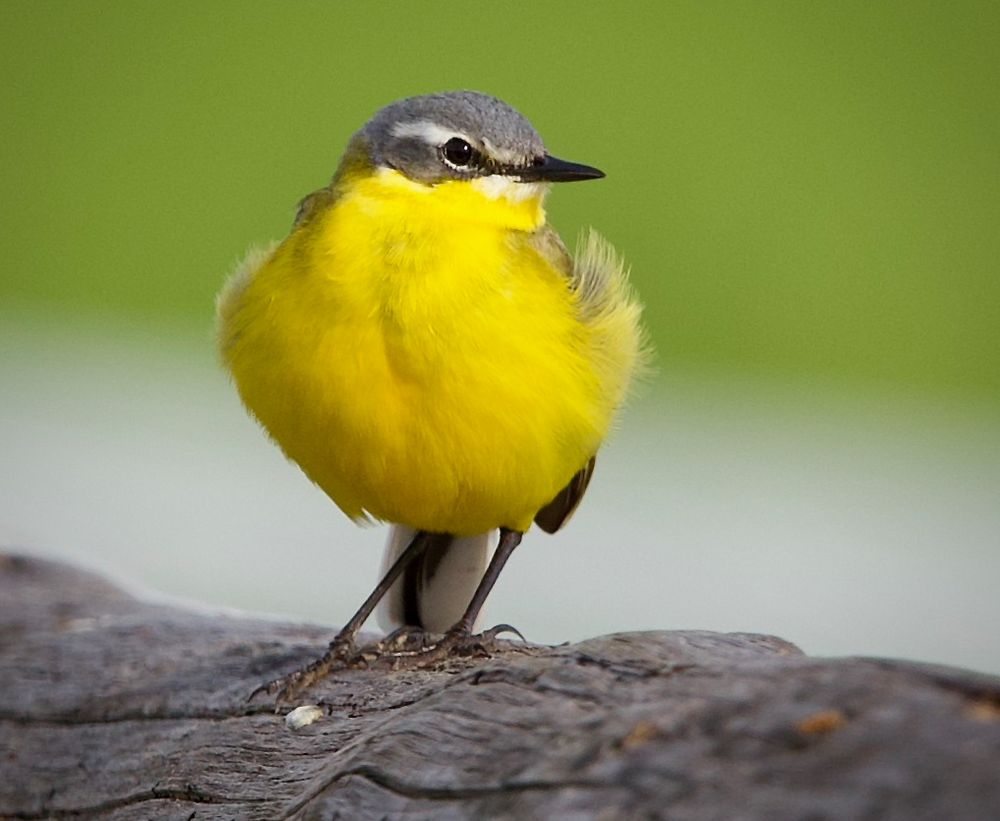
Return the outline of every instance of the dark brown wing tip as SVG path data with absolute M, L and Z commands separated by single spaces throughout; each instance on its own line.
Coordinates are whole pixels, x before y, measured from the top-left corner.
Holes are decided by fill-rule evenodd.
M 573 477 L 564 489 L 559 492 L 553 500 L 540 509 L 534 518 L 535 523 L 544 531 L 551 534 L 557 532 L 570 518 L 582 499 L 591 479 L 596 461 L 596 454 Z

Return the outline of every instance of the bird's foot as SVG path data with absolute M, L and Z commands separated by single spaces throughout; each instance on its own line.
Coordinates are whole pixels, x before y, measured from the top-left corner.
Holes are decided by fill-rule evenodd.
M 286 675 L 260 685 L 247 697 L 249 702 L 262 693 L 276 696 L 276 705 L 291 701 L 298 695 L 326 676 L 336 667 L 349 667 L 353 665 L 358 655 L 352 638 L 338 637 L 331 641 L 327 650 L 322 656 L 305 666 Z
M 426 632 L 423 628 L 412 626 L 403 626 L 390 633 L 381 640 L 363 648 L 360 655 L 367 657 L 380 658 L 391 655 L 418 652 L 424 650 L 433 643 L 433 634 Z
M 490 657 L 502 650 L 497 637 L 509 632 L 526 641 L 517 629 L 507 624 L 502 624 L 478 634 L 472 634 L 470 630 L 453 628 L 439 638 L 416 627 L 400 628 L 379 641 L 358 649 L 352 638 L 335 638 L 322 656 L 304 667 L 259 686 L 249 695 L 248 702 L 262 693 L 276 696 L 276 707 L 291 701 L 335 669 L 378 668 L 396 671 L 428 668 L 452 658 Z
M 452 658 L 490 657 L 502 650 L 498 638 L 505 633 L 512 633 L 519 637 L 522 641 L 526 641 L 517 629 L 507 624 L 502 624 L 478 634 L 473 634 L 470 630 L 453 628 L 435 641 L 429 643 L 427 634 L 421 634 L 421 646 L 396 649 L 389 647 L 379 656 L 378 661 L 387 663 L 390 669 L 397 670 L 427 668 Z

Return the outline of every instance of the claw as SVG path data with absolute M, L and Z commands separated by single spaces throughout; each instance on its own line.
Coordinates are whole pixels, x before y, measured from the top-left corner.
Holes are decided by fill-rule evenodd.
M 527 643 L 527 640 L 519 630 L 511 625 L 506 623 L 502 623 L 491 628 L 480 635 L 491 640 L 495 640 L 499 636 L 505 633 L 511 633 L 517 636 L 522 642 Z

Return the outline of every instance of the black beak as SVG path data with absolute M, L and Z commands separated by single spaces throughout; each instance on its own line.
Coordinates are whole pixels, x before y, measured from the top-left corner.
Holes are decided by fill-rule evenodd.
M 597 168 L 562 160 L 547 154 L 529 166 L 525 167 L 505 169 L 504 173 L 522 182 L 563 182 L 603 178 L 605 174 Z

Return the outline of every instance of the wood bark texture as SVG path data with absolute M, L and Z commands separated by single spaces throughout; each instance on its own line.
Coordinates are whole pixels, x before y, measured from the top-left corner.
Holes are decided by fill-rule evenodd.
M 898 819 L 902 821 L 983 821 L 1000 818 L 1000 678 L 960 670 L 884 659 L 808 657 L 782 639 L 758 635 L 684 631 L 619 634 L 554 648 L 516 644 L 492 658 L 459 659 L 433 670 L 401 672 L 350 670 L 337 673 L 300 699 L 323 709 L 318 721 L 293 731 L 271 703 L 246 703 L 255 685 L 310 660 L 323 649 L 331 629 L 205 613 L 140 601 L 91 573 L 36 558 L 0 555 L 0 818 L 221 819 L 433 818 L 742 820 Z

